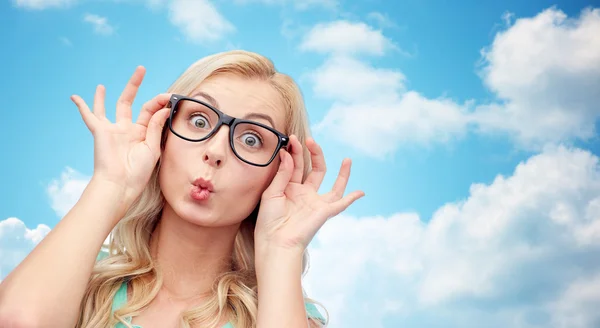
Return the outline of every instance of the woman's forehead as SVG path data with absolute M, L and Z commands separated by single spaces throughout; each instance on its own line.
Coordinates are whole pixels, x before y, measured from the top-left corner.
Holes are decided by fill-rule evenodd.
M 228 115 L 238 118 L 246 118 L 265 123 L 280 131 L 284 132 L 285 122 L 285 109 L 281 94 L 271 85 L 267 82 L 255 79 L 249 79 L 236 76 L 232 74 L 221 74 L 205 80 L 192 92 L 190 96 L 207 102 Z

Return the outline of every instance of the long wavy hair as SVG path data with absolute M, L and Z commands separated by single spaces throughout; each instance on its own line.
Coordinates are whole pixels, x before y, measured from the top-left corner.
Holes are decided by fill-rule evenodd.
M 151 236 L 160 218 L 165 201 L 158 182 L 159 160 L 146 187 L 112 231 L 110 241 L 106 246 L 108 256 L 96 263 L 82 301 L 77 328 L 98 327 L 112 327 L 119 322 L 131 327 L 124 318 L 137 315 L 154 299 L 162 286 L 163 275 L 149 252 Z M 215 280 L 211 295 L 202 305 L 185 311 L 181 316 L 181 326 L 188 328 L 194 326 L 215 327 L 225 319 L 238 328 L 252 328 L 256 326 L 257 306 L 257 288 L 254 253 L 254 231 L 259 203 L 253 212 L 242 222 L 234 242 L 231 270 L 222 274 Z M 191 65 L 168 89 L 169 93 L 189 95 L 206 79 L 219 74 L 229 73 L 246 78 L 269 82 L 280 94 L 285 105 L 286 116 L 284 133 L 297 135 L 304 148 L 304 181 L 311 166 L 309 153 L 305 145 L 306 138 L 310 135 L 308 119 L 301 93 L 295 82 L 287 75 L 277 72 L 272 62 L 261 55 L 244 51 L 229 51 L 205 57 Z M 113 298 L 123 282 L 131 285 L 131 294 L 126 305 L 111 314 Z M 314 318 L 309 318 L 312 327 L 321 327 L 327 324 Z M 303 261 L 303 275 L 307 271 L 308 253 L 304 252 Z M 162 148 L 168 135 L 168 128 L 163 130 Z M 311 299 L 305 297 L 306 302 L 317 303 Z

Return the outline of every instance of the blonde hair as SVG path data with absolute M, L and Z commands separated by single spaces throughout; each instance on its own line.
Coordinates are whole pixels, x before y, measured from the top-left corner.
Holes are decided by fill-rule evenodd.
M 147 186 L 113 230 L 108 248 L 108 257 L 96 263 L 81 304 L 81 313 L 76 327 L 113 327 L 118 321 L 131 328 L 124 318 L 137 315 L 154 299 L 161 287 L 163 276 L 150 254 L 150 237 L 160 218 L 164 200 L 158 181 L 159 161 L 154 170 Z M 236 237 L 232 259 L 232 270 L 221 275 L 215 281 L 212 294 L 203 305 L 184 312 L 181 317 L 181 327 L 201 326 L 206 327 L 215 327 L 226 318 L 237 328 L 248 328 L 255 327 L 257 311 L 257 286 L 254 265 L 254 229 L 258 206 L 242 223 Z M 297 135 L 303 145 L 310 134 L 307 115 L 301 93 L 295 82 L 287 75 L 277 72 L 272 62 L 261 55 L 244 51 L 230 51 L 205 57 L 191 65 L 168 89 L 169 93 L 189 95 L 206 79 L 218 74 L 231 73 L 241 77 L 269 82 L 281 95 L 286 110 L 285 129 L 284 133 Z M 123 282 L 129 283 L 132 288 L 132 294 L 126 305 L 111 315 L 113 298 Z M 310 154 L 304 145 L 304 180 L 310 169 Z M 322 327 L 325 323 L 313 318 L 309 318 L 312 327 Z M 302 272 L 306 273 L 308 262 L 308 254 L 304 253 Z M 163 131 L 163 146 L 169 131 L 166 127 Z M 306 297 L 305 302 L 316 303 Z

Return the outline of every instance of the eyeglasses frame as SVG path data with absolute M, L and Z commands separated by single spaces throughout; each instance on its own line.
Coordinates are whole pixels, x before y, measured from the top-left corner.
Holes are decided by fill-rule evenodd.
M 204 141 L 210 138 L 218 132 L 222 125 L 225 125 L 229 127 L 229 141 L 231 149 L 238 159 L 250 165 L 261 167 L 265 167 L 271 164 L 279 152 L 281 148 L 286 148 L 289 143 L 289 136 L 286 135 L 267 125 L 255 121 L 242 119 L 230 116 L 224 113 L 210 104 L 198 99 L 176 94 L 171 95 L 169 103 L 171 110 L 168 121 L 169 130 L 178 137 L 184 140 L 192 142 L 199 142 Z M 240 156 L 235 149 L 234 144 L 234 131 L 236 126 L 242 123 L 246 123 L 256 125 L 266 129 L 274 133 L 278 138 L 278 144 L 272 156 L 266 164 L 258 164 L 247 161 Z M 192 101 L 207 107 L 217 113 L 218 117 L 218 121 L 210 133 L 201 139 L 191 139 L 183 136 L 176 132 L 172 124 L 179 102 L 184 100 L 187 101 Z

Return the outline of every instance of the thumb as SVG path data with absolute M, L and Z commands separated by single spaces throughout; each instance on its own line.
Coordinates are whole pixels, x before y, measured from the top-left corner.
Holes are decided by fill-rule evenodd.
M 162 131 L 166 121 L 169 116 L 170 112 L 170 108 L 163 108 L 155 113 L 151 118 L 146 132 L 146 143 L 152 152 L 158 156 L 160 153 L 160 144 Z
M 263 198 L 273 198 L 283 196 L 284 192 L 292 177 L 293 171 L 293 160 L 290 154 L 286 150 L 282 149 L 280 152 L 280 160 L 281 160 L 279 168 L 273 180 L 269 186 L 263 194 Z

